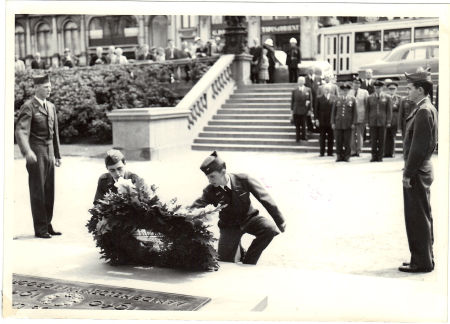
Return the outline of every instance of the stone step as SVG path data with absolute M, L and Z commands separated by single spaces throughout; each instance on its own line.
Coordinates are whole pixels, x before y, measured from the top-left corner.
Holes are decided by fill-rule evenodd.
M 227 114 L 214 115 L 212 120 L 289 120 L 289 118 L 290 120 L 289 113 L 283 115 L 263 114 L 242 115 L 240 114 L 235 115 Z
M 288 121 L 263 121 L 247 120 L 231 121 L 225 120 L 227 121 L 221 120 L 212 120 L 208 122 L 208 125 L 213 126 L 238 126 L 245 125 L 252 126 L 250 125 L 257 126 L 291 126 L 292 128 L 292 124 Z
M 267 145 L 258 145 L 220 144 L 194 144 L 190 147 L 194 150 L 205 151 L 211 151 L 215 150 L 220 151 L 241 151 L 246 152 L 250 151 L 255 152 L 296 152 L 301 153 L 316 152 L 318 153 L 320 149 L 318 146 L 305 146 L 298 142 L 297 146 Z M 370 148 L 363 147 L 362 153 L 370 153 Z M 401 153 L 401 149 L 395 149 L 396 153 Z M 357 159 L 359 158 L 351 158 L 350 160 Z
M 276 103 L 267 102 L 269 103 L 263 103 L 265 102 L 259 103 L 254 103 L 250 102 L 248 103 L 232 104 L 226 103 L 221 106 L 224 108 L 289 108 L 290 110 L 290 102 L 282 103 L 274 102 Z
M 264 126 L 245 126 L 237 127 L 215 126 L 208 126 L 204 127 L 204 131 L 207 132 L 258 132 L 258 131 L 267 133 L 268 132 L 276 132 L 291 133 L 295 134 L 295 131 L 291 124 L 290 126 L 280 126 L 276 127 Z
M 266 98 L 256 98 L 248 96 L 245 98 L 233 99 L 229 99 L 225 102 L 228 104 L 240 104 L 245 103 L 243 104 L 252 103 L 291 103 L 291 99 L 290 96 L 286 96 L 282 98 L 274 98 L 270 97 Z
M 243 99 L 252 98 L 279 98 L 283 99 L 285 98 L 289 98 L 290 100 L 290 93 L 284 92 L 274 92 L 268 93 L 260 92 L 251 93 L 251 94 L 247 92 L 243 92 L 241 93 L 235 93 L 230 96 L 230 99 L 238 99 L 245 98 Z
M 228 108 L 226 109 L 219 109 L 217 113 L 220 115 L 227 114 L 244 114 L 255 115 L 262 114 L 266 115 L 275 114 L 286 114 L 291 115 L 292 113 L 290 109 L 260 109 L 262 110 L 257 109 L 253 109 L 233 108 Z
M 221 110 L 236 109 L 248 109 L 257 110 L 274 109 L 278 109 L 282 110 L 289 109 L 290 111 L 290 104 L 274 104 L 263 106 L 241 104 L 237 105 L 232 104 L 234 105 L 223 104 L 225 105 L 222 105 Z
M 233 92 L 236 94 L 246 93 L 251 94 L 263 93 L 265 94 L 276 93 L 291 94 L 294 88 L 287 88 L 267 89 L 262 89 L 255 88 L 251 89 L 238 89 Z

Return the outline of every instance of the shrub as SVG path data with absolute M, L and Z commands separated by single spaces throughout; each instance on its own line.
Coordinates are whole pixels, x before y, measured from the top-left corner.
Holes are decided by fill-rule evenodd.
M 88 139 L 91 141 L 103 143 L 110 142 L 112 137 L 111 125 L 106 112 L 117 109 L 152 107 L 174 107 L 194 84 L 193 82 L 186 82 L 184 76 L 172 84 L 176 65 L 169 62 L 165 64 L 154 63 L 146 64 L 112 65 L 100 65 L 92 67 L 77 67 L 69 69 L 60 68 L 50 71 L 52 86 L 52 92 L 49 100 L 55 104 L 57 110 L 61 142 L 66 143 Z M 27 99 L 31 98 L 34 94 L 32 77 L 33 71 L 28 71 L 15 77 L 15 99 L 14 106 L 16 118 L 20 108 Z M 189 71 L 189 78 L 197 82 L 201 77 L 214 62 L 214 60 L 198 61 L 192 60 L 184 71 Z M 173 84 L 182 85 L 174 88 Z

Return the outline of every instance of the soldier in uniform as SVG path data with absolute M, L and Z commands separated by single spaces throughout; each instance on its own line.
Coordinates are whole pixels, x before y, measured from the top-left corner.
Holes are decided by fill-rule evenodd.
M 401 99 L 399 110 L 399 122 L 401 129 L 402 135 L 402 139 L 404 140 L 406 128 L 406 119 L 409 115 L 413 109 L 415 105 L 411 100 L 409 100 L 408 96 L 405 97 Z
M 227 262 L 236 262 L 240 258 L 244 264 L 256 264 L 263 251 L 270 243 L 274 237 L 285 230 L 285 220 L 276 204 L 261 184 L 254 178 L 246 174 L 227 173 L 225 162 L 214 152 L 204 160 L 200 167 L 207 177 L 210 183 L 203 191 L 203 195 L 192 204 L 193 208 L 204 207 L 209 204 L 227 206 L 220 211 L 218 224 L 220 231 L 218 247 L 219 260 Z M 253 207 L 250 200 L 250 193 L 264 206 L 275 222 L 260 215 L 258 210 Z M 240 247 L 241 236 L 246 233 L 256 236 L 243 257 L 239 252 L 244 250 Z
M 409 98 L 415 103 L 415 107 L 406 120 L 406 130 L 403 148 L 405 164 L 403 175 L 404 212 L 407 236 L 411 255 L 410 260 L 398 268 L 403 272 L 431 272 L 435 266 L 432 247 L 433 243 L 433 222 L 430 203 L 430 187 L 433 181 L 433 169 L 431 161 L 431 157 L 437 145 L 438 127 L 437 112 L 430 99 L 433 91 L 433 85 L 428 71 L 423 71 L 410 74 L 405 73 L 408 82 Z
M 386 129 L 385 148 L 384 157 L 395 157 L 395 140 L 398 128 L 399 112 L 400 107 L 401 103 L 401 97 L 398 95 L 396 93 L 398 87 L 398 83 L 394 82 L 389 79 L 385 80 L 387 89 L 388 89 L 388 93 L 391 97 L 392 109 L 392 113 L 391 126 Z
M 35 90 L 35 96 L 24 103 L 20 110 L 16 126 L 15 134 L 18 145 L 22 153 L 26 160 L 26 166 L 29 176 L 29 185 L 30 199 L 33 221 L 35 236 L 41 238 L 50 238 L 54 235 L 61 235 L 61 232 L 55 231 L 52 225 L 54 198 L 55 166 L 59 167 L 61 163 L 60 149 L 57 116 L 55 106 L 47 100 L 51 92 L 51 83 L 48 75 L 33 78 Z
M 136 185 L 145 186 L 144 180 L 137 175 L 127 170 L 126 169 L 126 162 L 124 156 L 119 150 L 113 149 L 106 152 L 105 163 L 106 168 L 109 172 L 102 174 L 99 178 L 96 193 L 95 192 L 94 204 L 99 200 L 103 198 L 106 193 L 111 192 L 117 193 L 117 189 L 114 185 L 120 178 L 131 179 L 132 183 Z
M 289 78 L 289 82 L 293 83 L 297 82 L 298 76 L 298 65 L 301 61 L 301 54 L 300 49 L 297 45 L 297 41 L 295 38 L 291 38 L 290 41 L 290 47 L 288 51 L 287 50 L 286 65 L 288 66 Z
M 323 94 L 317 99 L 317 103 L 315 108 L 316 124 L 318 125 L 320 132 L 319 140 L 320 146 L 320 156 L 324 156 L 325 150 L 325 143 L 327 140 L 327 152 L 328 156 L 332 156 L 333 154 L 334 134 L 331 125 L 331 114 L 333 105 L 336 99 L 336 97 L 330 93 L 331 91 L 331 87 L 326 85 L 323 89 Z
M 335 132 L 337 157 L 336 162 L 344 161 L 349 162 L 351 151 L 351 134 L 357 120 L 357 114 L 356 101 L 354 97 L 348 95 L 351 86 L 347 84 L 342 84 L 340 88 L 344 95 L 339 96 L 335 102 L 332 109 L 331 119 L 332 127 Z
M 368 97 L 366 111 L 366 124 L 370 131 L 372 157 L 370 162 L 382 162 L 384 151 L 384 145 L 386 130 L 386 128 L 391 126 L 392 114 L 392 105 L 390 96 L 382 92 L 383 82 L 377 80 L 374 84 L 375 88 L 375 92 Z
M 291 97 L 291 108 L 293 116 L 292 115 L 296 131 L 296 142 L 299 142 L 301 138 L 301 140 L 307 140 L 306 129 L 307 116 L 312 110 L 312 90 L 304 85 L 305 83 L 305 79 L 302 75 L 298 79 L 298 87 L 293 90 Z
M 357 114 L 357 120 L 354 128 L 352 132 L 351 141 L 351 156 L 358 156 L 359 158 L 362 149 L 363 141 L 363 133 L 365 129 L 365 108 L 367 104 L 367 100 L 369 95 L 367 90 L 359 88 L 363 80 L 357 78 L 353 80 L 353 88 L 349 92 L 349 96 L 354 96 L 356 100 Z

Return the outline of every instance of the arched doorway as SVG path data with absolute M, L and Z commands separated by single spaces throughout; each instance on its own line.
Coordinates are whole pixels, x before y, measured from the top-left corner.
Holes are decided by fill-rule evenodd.
M 151 38 L 151 42 L 150 47 L 160 47 L 164 48 L 167 46 L 168 34 L 167 36 L 168 30 L 168 20 L 166 16 L 155 16 L 151 21 L 150 32 Z
M 15 28 L 15 54 L 20 58 L 24 58 L 26 54 L 25 53 L 25 33 L 24 28 L 20 25 L 16 25 Z
M 51 30 L 48 24 L 46 23 L 42 23 L 37 27 L 36 32 L 36 44 L 37 52 L 39 52 L 42 60 L 47 61 L 47 65 L 50 61 L 50 58 L 52 54 L 51 51 L 52 50 L 51 45 Z
M 64 26 L 64 31 L 63 35 L 64 45 L 65 48 L 69 48 L 73 54 L 78 55 L 80 54 L 80 46 L 79 42 L 80 40 L 79 33 L 79 29 L 77 24 L 71 21 L 68 21 Z

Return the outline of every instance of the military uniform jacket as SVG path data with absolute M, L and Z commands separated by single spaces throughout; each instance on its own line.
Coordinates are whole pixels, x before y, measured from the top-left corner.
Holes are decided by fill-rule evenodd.
M 339 130 L 343 130 L 351 128 L 351 126 L 355 124 L 357 120 L 356 99 L 352 96 L 348 96 L 345 98 L 341 96 L 337 98 L 333 105 L 331 117 L 331 123 L 335 125 L 335 129 Z
M 378 97 L 376 93 L 372 93 L 369 97 L 367 101 L 366 114 L 366 123 L 368 123 L 370 127 L 385 127 L 391 123 L 392 117 L 392 107 L 391 98 L 389 95 L 382 93 Z
M 422 100 L 406 119 L 406 129 L 403 148 L 405 163 L 404 176 L 410 178 L 420 172 L 431 172 L 432 166 L 430 162 L 430 158 L 436 147 L 438 136 L 438 125 L 437 112 L 435 108 L 431 103 L 430 99 L 427 97 Z
M 22 104 L 16 124 L 15 134 L 18 145 L 21 151 L 24 156 L 31 151 L 30 144 L 53 144 L 55 158 L 61 159 L 57 116 L 55 107 L 51 102 L 46 101 L 47 110 L 43 107 L 35 97 Z
M 319 127 L 324 127 L 331 126 L 331 117 L 333 105 L 336 99 L 336 97 L 332 95 L 330 95 L 329 99 L 325 98 L 327 97 L 323 95 L 317 99 L 317 101 L 314 114 L 317 120 L 318 118 L 319 122 Z
M 399 112 L 401 104 L 402 99 L 401 96 L 397 95 L 392 95 L 394 96 L 391 96 L 392 109 L 392 113 L 391 126 L 396 127 L 394 128 L 398 127 L 399 124 L 400 126 L 399 117 Z
M 248 219 L 259 214 L 259 211 L 252 206 L 250 199 L 250 193 L 262 204 L 278 226 L 284 223 L 284 218 L 273 200 L 261 184 L 254 178 L 246 174 L 235 174 L 229 173 L 231 184 L 231 204 L 227 207 L 221 210 L 219 214 L 219 227 L 224 227 L 243 226 Z M 225 200 L 223 190 L 219 187 L 215 187 L 209 184 L 203 191 L 203 195 L 193 203 L 192 207 L 197 208 L 201 208 L 211 204 L 215 206 L 222 204 Z
M 309 110 L 311 109 L 312 101 L 312 90 L 308 87 L 304 86 L 302 92 L 298 87 L 292 92 L 291 101 L 291 109 L 293 112 L 293 114 L 300 115 L 306 115 Z M 305 101 L 309 101 L 308 105 Z
M 288 51 L 287 50 L 286 65 L 289 67 L 294 68 L 298 66 L 298 65 L 301 61 L 301 54 L 300 50 L 298 46 L 293 46 L 295 47 L 290 47 Z
M 99 178 L 96 192 L 94 200 L 94 203 L 100 199 L 102 199 L 107 192 L 111 191 L 117 194 L 117 187 L 114 186 L 115 182 L 113 177 L 108 173 L 103 173 Z M 141 178 L 137 175 L 131 172 L 125 170 L 124 179 L 131 179 L 133 184 L 141 183 L 139 184 L 144 185 L 146 185 L 145 184 L 142 178 Z

